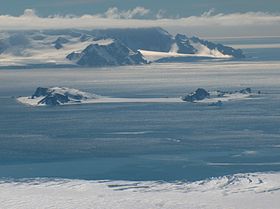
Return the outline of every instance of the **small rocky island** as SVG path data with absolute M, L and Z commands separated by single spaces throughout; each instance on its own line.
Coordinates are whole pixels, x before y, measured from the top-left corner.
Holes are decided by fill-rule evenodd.
M 203 100 L 210 97 L 210 93 L 206 91 L 206 90 L 202 88 L 198 88 L 196 91 L 182 98 L 183 101 L 192 102 Z
M 182 100 L 186 102 L 199 103 L 206 103 L 210 105 L 211 106 L 221 106 L 222 102 L 245 99 L 250 97 L 254 94 L 253 93 L 251 88 L 247 88 L 236 91 L 223 91 L 219 90 L 215 91 L 208 91 L 203 88 L 198 88 L 197 90 L 187 95 L 182 97 Z M 257 93 L 260 94 L 260 92 Z
M 223 102 L 248 99 L 254 95 L 251 88 L 247 88 L 236 91 L 208 91 L 202 88 L 199 88 L 195 91 L 182 97 L 143 98 L 124 98 L 106 97 L 86 92 L 71 88 L 63 87 L 38 87 L 35 91 L 31 96 L 22 97 L 18 97 L 17 100 L 20 103 L 32 106 L 56 106 L 63 105 L 86 104 L 109 103 L 183 103 L 187 102 L 195 104 L 198 103 L 202 103 L 206 104 L 210 106 L 222 106 Z
M 72 104 L 85 102 L 88 100 L 92 100 L 96 99 L 101 98 L 101 96 L 85 92 L 75 89 L 63 87 L 54 87 L 48 88 L 42 87 L 38 87 L 34 93 L 31 97 L 19 97 L 17 100 L 22 103 L 28 104 L 34 106 L 54 106 L 66 104 Z

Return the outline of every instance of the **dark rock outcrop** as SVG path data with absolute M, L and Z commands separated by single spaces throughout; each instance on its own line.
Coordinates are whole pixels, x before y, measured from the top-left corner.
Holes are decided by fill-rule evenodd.
M 187 54 L 194 54 L 198 51 L 191 45 L 189 38 L 186 36 L 181 34 L 177 34 L 175 37 L 175 41 L 178 47 L 178 51 L 177 51 L 178 53 Z
M 50 106 L 54 106 L 69 102 L 70 100 L 67 95 L 57 94 L 59 93 L 53 93 L 55 94 L 50 94 L 48 95 L 37 103 L 40 104 L 44 104 Z
M 54 106 L 63 104 L 68 103 L 82 103 L 80 102 L 85 101 L 88 99 L 95 99 L 100 98 L 100 96 L 75 89 L 64 87 L 52 87 L 50 88 L 38 87 L 34 93 L 29 99 L 35 99 L 37 105 L 41 105 Z
M 53 42 L 54 46 L 56 49 L 60 49 L 63 48 L 63 44 L 65 44 L 69 42 L 69 40 L 63 37 L 59 37 L 56 39 L 57 40 Z
M 252 89 L 250 88 L 246 88 L 239 91 L 239 92 L 243 94 L 251 94 L 252 93 Z
M 206 47 L 210 50 L 216 50 L 220 52 L 222 54 L 231 56 L 235 58 L 243 58 L 245 57 L 241 49 L 235 49 L 231 47 L 222 45 L 223 44 L 218 44 L 204 40 L 200 39 L 196 37 L 188 38 L 186 35 L 178 34 L 175 37 L 175 43 L 177 44 L 178 48 L 178 53 L 187 54 L 195 54 L 199 51 L 194 47 L 193 43 L 197 44 L 198 43 Z
M 49 93 L 49 88 L 39 87 L 38 87 L 32 96 L 32 99 L 34 99 L 34 98 L 48 95 L 50 92 Z
M 56 39 L 57 40 L 53 42 L 53 44 L 57 44 L 57 43 L 61 44 L 65 44 L 69 42 L 69 40 L 63 37 L 59 37 Z
M 53 46 L 57 49 L 59 49 L 63 48 L 63 45 L 59 43 L 57 43 Z
M 182 98 L 183 101 L 193 102 L 205 99 L 210 97 L 210 93 L 206 91 L 206 90 L 202 88 L 198 88 L 196 91 Z
M 174 43 L 173 36 L 163 29 L 161 28 L 155 27 L 153 28 L 135 28 L 115 29 L 93 30 L 91 34 L 95 37 L 102 38 L 110 38 L 115 39 L 120 41 L 129 48 L 135 51 L 139 50 L 140 49 L 154 51 L 169 52 L 173 43 Z
M 147 64 L 147 62 L 139 51 L 136 52 L 130 49 L 120 42 L 115 40 L 115 41 L 106 45 L 95 44 L 91 44 L 84 49 L 81 53 L 74 52 L 68 55 L 66 58 L 75 62 L 79 65 L 84 66 L 92 66 L 96 67 L 109 66 L 128 65 Z

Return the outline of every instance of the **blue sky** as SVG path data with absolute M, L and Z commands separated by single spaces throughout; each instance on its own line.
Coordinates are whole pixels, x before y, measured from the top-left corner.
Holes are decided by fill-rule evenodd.
M 165 10 L 167 15 L 174 16 L 184 16 L 199 15 L 208 10 L 214 8 L 219 13 L 227 13 L 246 12 L 250 11 L 254 12 L 258 11 L 274 13 L 280 13 L 280 0 L 59 0 L 8 0 L 0 0 L 1 5 L 0 10 L 0 14 L 19 15 L 27 8 L 35 9 L 40 16 L 46 16 L 56 14 L 62 14 L 60 15 L 71 14 L 79 15 L 86 14 L 102 13 L 111 7 L 117 7 L 122 10 L 125 10 L 139 6 L 145 7 L 155 13 L 160 9 Z

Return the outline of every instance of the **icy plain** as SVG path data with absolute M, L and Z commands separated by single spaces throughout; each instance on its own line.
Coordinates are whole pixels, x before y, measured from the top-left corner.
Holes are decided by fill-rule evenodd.
M 0 171 L 1 178 L 0 189 L 0 208 L 11 209 L 60 208 L 64 209 L 79 208 L 83 209 L 90 208 L 144 208 L 235 209 L 278 209 L 280 196 L 280 153 L 280 105 L 280 74 L 279 49 L 261 49 L 251 48 L 247 50 L 254 58 L 242 61 L 210 61 L 189 63 L 157 64 L 141 66 L 109 68 L 57 69 L 26 69 L 0 70 Z M 218 89 L 232 91 L 248 87 L 261 91 L 261 96 L 251 99 L 231 101 L 221 107 L 187 103 L 113 103 L 89 105 L 72 105 L 37 108 L 23 105 L 16 102 L 16 97 L 29 95 L 39 86 L 68 86 L 108 97 L 123 98 L 178 98 L 201 87 L 213 92 Z M 265 53 L 265 59 L 258 56 Z

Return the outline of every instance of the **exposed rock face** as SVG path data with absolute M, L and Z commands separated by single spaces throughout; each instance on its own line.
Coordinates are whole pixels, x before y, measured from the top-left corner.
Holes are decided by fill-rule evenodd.
M 251 88 L 246 88 L 239 91 L 239 92 L 243 94 L 251 94 L 252 92 Z
M 188 95 L 183 98 L 181 98 L 185 101 L 192 102 L 202 100 L 206 98 L 209 98 L 210 97 L 210 93 L 206 91 L 206 90 L 202 88 L 198 88 L 196 91 Z
M 252 89 L 248 87 L 249 88 L 242 89 L 238 91 L 217 91 L 217 96 L 219 97 L 223 97 L 227 94 L 234 94 L 238 93 L 243 94 L 250 94 L 252 93 Z
M 221 44 L 217 44 L 194 37 L 190 38 L 184 35 L 179 34 L 174 36 L 161 28 L 140 28 L 126 29 L 83 30 L 75 29 L 51 30 L 11 31 L 0 32 L 0 53 L 10 58 L 1 60 L 1 66 L 27 66 L 52 67 L 57 65 L 66 66 L 92 66 L 92 67 L 125 65 L 144 64 L 147 62 L 138 50 L 158 52 L 173 52 L 166 57 L 158 58 L 157 62 L 188 62 L 197 61 L 205 59 L 230 58 L 243 58 L 244 56 L 241 50 L 225 46 Z M 97 44 L 101 40 L 115 40 L 109 44 Z M 185 54 L 188 56 L 181 56 Z
M 208 106 L 222 106 L 224 102 L 241 100 L 247 99 L 255 95 L 257 95 L 253 93 L 251 88 L 247 88 L 239 90 L 233 91 L 223 91 L 219 90 L 215 91 L 211 91 L 209 92 L 202 88 L 198 88 L 196 91 L 183 97 L 182 98 L 183 101 L 208 104 Z M 257 93 L 260 94 L 260 92 Z
M 56 49 L 60 49 L 63 48 L 63 44 L 65 44 L 69 42 L 69 40 L 65 38 L 61 37 L 59 37 L 56 39 L 57 40 L 53 42 L 54 46 Z
M 100 96 L 84 92 L 74 89 L 72 89 L 64 87 L 56 87 L 50 88 L 38 87 L 34 93 L 31 97 L 31 99 L 39 99 L 37 104 L 39 105 L 43 105 L 54 106 L 64 104 L 70 102 L 75 102 L 75 103 L 83 101 L 89 99 L 94 99 L 99 97 Z
M 63 48 L 63 45 L 59 43 L 57 43 L 53 46 L 57 49 L 59 49 Z
M 190 41 L 186 36 L 181 34 L 177 34 L 175 37 L 175 41 L 178 47 L 178 51 L 177 51 L 178 53 L 187 54 L 194 54 L 198 51 L 191 45 Z
M 34 99 L 34 98 L 48 95 L 50 92 L 49 88 L 39 87 L 38 87 L 32 96 L 32 99 Z
M 59 37 L 55 40 L 57 41 L 52 42 L 55 44 L 59 43 L 60 44 L 65 44 L 69 42 L 69 40 L 63 37 Z
M 142 49 L 153 51 L 156 51 L 169 52 L 172 45 L 174 43 L 173 36 L 166 31 L 161 28 L 155 27 L 153 28 L 134 28 L 116 29 L 94 30 L 92 33 L 93 36 L 100 38 L 110 38 L 119 40 L 125 45 L 129 48 L 135 51 Z
M 80 53 L 74 52 L 68 55 L 67 59 L 71 60 L 82 66 L 93 66 L 98 67 L 107 66 L 130 65 L 143 64 L 147 64 L 147 61 L 145 60 L 140 52 L 135 52 L 130 49 L 120 42 L 118 41 L 112 41 L 114 42 L 104 45 L 96 44 L 92 44 L 87 47 Z
M 220 101 L 214 102 L 209 104 L 208 106 L 212 106 L 221 107 L 223 105 L 222 101 L 218 100 Z
M 190 38 L 190 40 L 195 43 L 199 43 L 205 46 L 209 49 L 212 50 L 216 50 L 220 52 L 221 54 L 226 55 L 233 56 L 231 57 L 238 58 L 243 58 L 245 57 L 241 49 L 235 49 L 231 47 L 222 45 L 223 44 L 218 44 L 204 40 L 200 39 L 196 37 L 194 37 Z
M 54 106 L 69 102 L 70 100 L 68 96 L 67 95 L 57 94 L 59 93 L 56 93 L 48 95 L 47 96 L 38 102 L 38 104 L 44 104 L 50 106 Z
M 178 47 L 178 53 L 187 54 L 194 54 L 199 53 L 199 49 L 194 46 L 198 44 L 206 48 L 210 51 L 212 50 L 217 51 L 223 55 L 226 55 L 231 56 L 235 58 L 243 58 L 245 57 L 241 49 L 235 49 L 231 47 L 225 46 L 221 44 L 218 44 L 204 40 L 200 39 L 196 37 L 189 38 L 186 36 L 181 34 L 177 34 L 175 38 L 175 41 Z

